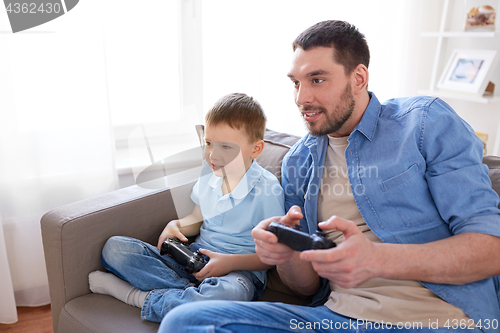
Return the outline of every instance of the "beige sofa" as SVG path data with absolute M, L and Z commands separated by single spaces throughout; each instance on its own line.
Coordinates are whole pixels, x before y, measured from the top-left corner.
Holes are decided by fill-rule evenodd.
M 60 207 L 44 215 L 41 220 L 42 236 L 49 281 L 54 332 L 61 333 L 156 332 L 159 324 L 140 320 L 140 309 L 125 304 L 109 296 L 90 293 L 88 285 L 88 275 L 91 271 L 103 269 L 100 260 L 101 249 L 108 238 L 114 235 L 131 236 L 155 244 L 159 235 L 167 222 L 178 217 L 172 199 L 172 190 L 166 189 L 161 190 L 147 189 L 137 186 L 132 186 L 96 197 Z M 264 151 L 258 159 L 260 164 L 280 177 L 281 162 L 288 149 L 300 138 L 268 130 L 265 137 L 266 145 Z M 278 278 L 275 270 L 269 270 L 268 285 L 262 299 L 266 301 L 279 301 L 297 304 L 307 304 L 311 299 L 302 299 L 292 296 Z M 484 162 L 489 166 L 493 187 L 498 193 L 500 189 L 500 157 L 486 156 Z M 182 194 L 188 200 L 193 181 L 175 188 L 177 195 Z

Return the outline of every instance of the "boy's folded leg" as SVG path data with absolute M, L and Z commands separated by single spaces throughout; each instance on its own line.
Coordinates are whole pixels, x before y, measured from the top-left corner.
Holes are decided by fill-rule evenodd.
M 106 243 L 102 251 L 102 263 L 105 269 L 123 280 L 127 281 L 133 286 L 143 291 L 149 291 L 154 289 L 177 288 L 183 289 L 187 286 L 197 282 L 193 276 L 185 272 L 184 266 L 177 263 L 170 257 L 166 255 L 161 255 L 158 249 L 154 246 L 134 238 L 119 236 L 112 236 Z
M 104 294 L 112 296 L 125 303 L 137 307 L 142 308 L 149 291 L 142 291 L 134 287 L 127 282 L 119 278 L 113 274 L 100 271 L 94 271 L 89 274 L 89 284 L 90 290 L 94 293 Z
M 252 281 L 252 277 L 249 272 L 239 271 L 235 271 L 221 277 L 211 277 L 206 279 L 198 286 L 190 286 L 183 289 L 159 289 L 151 291 L 142 307 L 141 318 L 147 320 L 155 322 L 160 322 L 167 313 L 176 307 L 183 304 L 213 300 L 250 301 L 255 298 L 255 286 Z

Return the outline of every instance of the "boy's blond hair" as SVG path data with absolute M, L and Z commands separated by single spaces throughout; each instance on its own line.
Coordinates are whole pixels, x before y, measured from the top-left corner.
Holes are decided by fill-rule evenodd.
M 231 128 L 241 130 L 242 128 L 251 144 L 259 140 L 263 140 L 267 121 L 266 117 L 259 103 L 254 98 L 241 93 L 234 93 L 222 97 L 217 101 L 205 116 L 205 126 L 216 126 L 219 124 L 224 123 L 231 127 Z

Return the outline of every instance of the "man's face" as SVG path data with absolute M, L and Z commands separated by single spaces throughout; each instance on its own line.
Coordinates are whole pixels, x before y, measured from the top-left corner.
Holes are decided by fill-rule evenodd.
M 345 74 L 343 66 L 335 62 L 333 58 L 333 47 L 316 47 L 305 51 L 298 47 L 294 53 L 291 70 L 288 75 L 294 85 L 294 95 L 295 101 L 307 125 L 309 131 L 312 135 L 319 136 L 328 134 L 332 136 L 346 136 L 350 134 L 350 121 L 354 110 L 355 104 L 352 92 L 351 76 Z

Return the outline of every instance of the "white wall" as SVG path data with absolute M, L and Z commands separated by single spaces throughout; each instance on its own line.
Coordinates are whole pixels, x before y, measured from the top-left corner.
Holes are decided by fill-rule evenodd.
M 391 98 L 416 94 L 420 81 L 428 83 L 428 79 L 421 79 L 431 67 L 434 50 L 427 51 L 427 44 L 421 42 L 420 33 L 422 29 L 438 29 L 442 1 L 432 0 L 386 0 L 382 1 L 362 0 L 340 1 L 325 0 L 303 1 L 272 1 L 256 0 L 246 4 L 229 0 L 212 0 L 203 2 L 204 113 L 222 95 L 238 91 L 252 95 L 263 105 L 268 117 L 268 128 L 300 135 L 307 133 L 293 100 L 291 83 L 287 77 L 292 53 L 291 44 L 297 35 L 316 22 L 332 19 L 346 20 L 355 25 L 366 36 L 371 52 L 370 77 L 369 90 L 373 91 L 381 101 Z M 423 69 L 417 65 L 422 54 L 431 54 L 430 58 L 424 57 Z
M 268 127 L 277 130 L 302 135 L 307 132 L 293 101 L 293 89 L 286 75 L 288 71 L 292 54 L 291 43 L 299 33 L 320 20 L 339 19 L 351 22 L 366 36 L 371 52 L 370 77 L 369 90 L 373 91 L 381 101 L 395 97 L 417 95 L 419 90 L 428 90 L 437 42 L 437 38 L 421 38 L 421 32 L 439 31 L 444 0 L 384 0 L 380 1 L 364 0 L 341 1 L 335 0 L 316 0 L 305 2 L 296 0 L 284 1 L 271 1 L 257 0 L 247 3 L 228 0 L 203 0 L 203 112 L 207 111 L 218 98 L 225 94 L 238 91 L 253 95 L 263 105 L 268 117 Z M 489 133 L 489 153 L 493 151 L 495 136 L 500 119 L 499 104 L 487 105 L 445 99 L 476 131 Z M 450 38 L 444 40 L 443 53 L 438 71 L 439 77 L 453 48 L 484 48 L 485 39 Z M 451 0 L 447 30 L 461 31 L 465 14 L 464 1 Z M 489 40 L 491 44 L 500 45 L 498 38 Z

